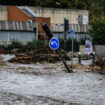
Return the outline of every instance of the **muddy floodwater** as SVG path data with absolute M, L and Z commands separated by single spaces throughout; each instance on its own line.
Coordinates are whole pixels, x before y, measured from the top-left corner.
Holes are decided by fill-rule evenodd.
M 39 63 L 33 64 L 27 64 L 29 65 L 24 64 L 20 64 L 8 63 L 8 62 L 4 65 L 0 65 L 0 105 L 105 105 L 105 75 L 101 75 L 97 73 L 89 72 L 86 71 L 88 70 L 73 70 L 76 72 L 72 73 L 67 73 L 61 61 L 55 64 L 50 64 L 46 63 L 40 64 Z M 85 61 L 82 63 L 86 64 L 90 62 L 89 61 Z M 7 60 L 6 58 L 5 61 Z

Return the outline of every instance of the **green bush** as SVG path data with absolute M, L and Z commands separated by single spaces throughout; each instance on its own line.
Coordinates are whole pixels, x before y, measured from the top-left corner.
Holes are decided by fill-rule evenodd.
M 72 51 L 72 40 L 71 39 L 67 39 L 65 45 L 66 43 L 65 50 L 68 51 Z M 73 43 L 74 44 L 73 48 L 75 52 L 78 51 L 79 51 L 79 42 L 75 39 L 74 38 Z M 59 39 L 60 43 L 60 49 L 64 49 L 64 40 L 63 39 Z
M 11 44 L 4 46 L 4 48 L 7 52 L 11 52 L 11 50 L 22 47 L 24 45 L 20 42 L 15 40 L 13 40 L 12 39 Z
M 90 33 L 92 37 L 93 41 L 94 44 L 103 45 L 105 45 L 105 17 L 100 17 L 102 18 L 95 19 L 92 23 L 91 21 L 91 26 Z
M 85 45 L 85 43 L 86 39 L 80 39 L 79 44 L 81 45 Z
M 27 43 L 28 48 L 29 47 L 34 48 L 38 48 L 46 46 L 46 44 L 44 40 L 34 40 Z

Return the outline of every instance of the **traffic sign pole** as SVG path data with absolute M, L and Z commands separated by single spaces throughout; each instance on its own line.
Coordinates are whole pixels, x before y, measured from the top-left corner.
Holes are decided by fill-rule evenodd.
M 74 41 L 75 31 L 74 30 L 70 30 L 70 37 L 72 40 L 72 60 L 71 64 L 73 64 L 73 59 L 74 47 Z
M 73 64 L 73 56 L 74 50 L 73 52 L 74 48 L 73 50 L 74 45 L 73 41 L 74 42 L 72 38 L 72 60 L 71 64 Z
M 65 18 L 64 19 L 64 54 L 67 55 L 66 49 L 66 45 L 67 35 L 69 28 L 69 20 Z

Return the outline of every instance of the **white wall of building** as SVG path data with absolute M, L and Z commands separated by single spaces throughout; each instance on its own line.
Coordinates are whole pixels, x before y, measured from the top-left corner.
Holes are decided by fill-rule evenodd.
M 88 10 L 78 10 L 64 9 L 53 8 L 49 8 L 35 7 L 29 7 L 40 17 L 51 17 L 51 23 L 54 24 L 63 24 L 64 22 L 64 18 L 67 18 L 69 20 L 70 24 L 78 24 L 79 19 L 78 21 L 78 19 L 81 14 L 83 17 L 87 17 L 88 20 L 89 12 Z M 86 21 L 88 21 L 87 19 Z
M 5 6 L 0 6 L 0 20 L 8 20 L 8 18 L 7 7 Z

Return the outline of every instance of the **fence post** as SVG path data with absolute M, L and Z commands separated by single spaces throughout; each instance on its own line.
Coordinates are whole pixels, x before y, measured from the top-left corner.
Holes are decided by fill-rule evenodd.
M 92 55 L 92 63 L 94 63 L 95 59 L 95 52 L 93 52 Z
M 81 52 L 79 52 L 78 55 L 78 63 L 81 64 Z

